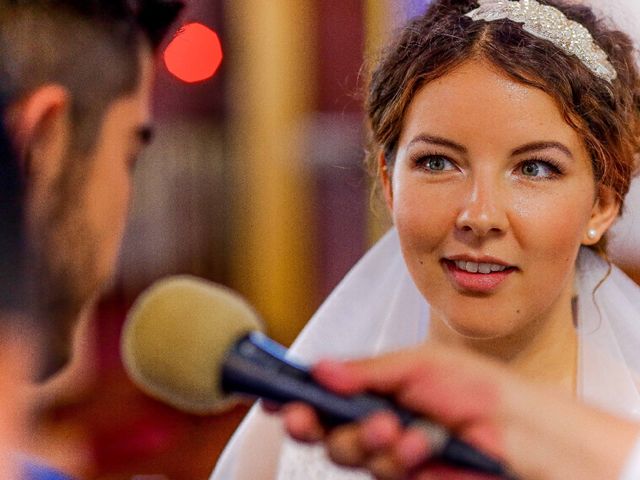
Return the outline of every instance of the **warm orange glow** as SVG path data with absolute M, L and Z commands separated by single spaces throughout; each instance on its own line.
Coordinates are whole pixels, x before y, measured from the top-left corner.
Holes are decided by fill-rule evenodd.
M 221 63 L 223 56 L 221 44 L 217 34 L 211 29 L 200 23 L 192 23 L 182 27 L 175 37 L 166 48 L 164 54 L 165 65 L 170 72 L 179 79 L 187 83 L 193 83 L 207 80 L 213 76 Z

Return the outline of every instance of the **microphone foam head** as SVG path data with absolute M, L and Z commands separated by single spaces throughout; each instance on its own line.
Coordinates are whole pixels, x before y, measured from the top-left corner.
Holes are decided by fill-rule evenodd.
M 124 365 L 131 379 L 146 393 L 183 411 L 200 414 L 214 413 L 229 407 L 230 401 L 221 388 L 221 367 L 226 353 L 235 341 L 251 331 L 262 330 L 262 324 L 257 313 L 242 297 L 225 287 L 190 276 L 176 276 L 157 282 L 141 294 L 131 309 L 124 325 L 121 340 L 121 354 Z

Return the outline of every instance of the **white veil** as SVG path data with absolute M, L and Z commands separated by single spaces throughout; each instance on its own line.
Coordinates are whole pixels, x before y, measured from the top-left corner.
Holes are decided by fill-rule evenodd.
M 582 294 L 580 308 L 584 310 L 580 332 L 581 347 L 580 358 L 583 372 L 579 386 L 579 394 L 592 403 L 602 405 L 621 412 L 630 412 L 637 418 L 640 414 L 638 407 L 638 391 L 634 388 L 618 392 L 616 388 L 607 388 L 607 375 L 614 375 L 611 381 L 621 388 L 622 384 L 637 384 L 640 360 L 640 346 L 638 342 L 638 332 L 640 325 L 638 287 L 615 268 L 610 277 L 598 291 L 595 298 L 605 320 L 601 326 L 598 322 L 597 308 L 592 299 Z M 640 178 L 635 178 L 625 200 L 625 209 L 622 216 L 611 229 L 609 247 L 612 257 L 629 264 L 640 265 Z M 610 18 L 613 24 L 629 35 L 636 45 L 636 59 L 640 62 L 640 0 L 580 0 L 589 5 L 602 18 Z M 584 259 L 581 273 L 584 282 L 592 285 L 598 282 L 604 268 L 601 261 Z M 628 366 L 627 371 L 616 369 L 612 372 L 607 370 L 612 364 L 620 366 L 623 362 Z M 608 358 L 599 358 L 603 351 L 607 352 Z M 621 397 L 613 398 L 614 394 Z
M 640 419 L 640 288 L 614 265 L 607 277 L 608 266 L 605 261 L 587 249 L 582 250 L 578 266 L 579 291 L 578 312 L 579 360 L 578 395 L 587 402 L 622 416 Z
M 290 350 L 290 355 L 303 362 L 314 362 L 323 357 L 346 358 L 365 357 L 418 344 L 427 338 L 429 307 L 415 286 L 405 266 L 396 232 L 393 228 L 360 261 L 333 292 L 307 325 Z M 577 275 L 579 351 L 578 396 L 585 401 L 622 416 L 640 418 L 640 393 L 637 380 L 640 369 L 640 288 L 614 265 L 609 273 L 609 265 L 590 250 L 583 248 L 578 261 Z M 260 451 L 259 455 L 277 455 L 278 479 L 310 479 L 355 480 L 371 478 L 367 474 L 338 468 L 329 463 L 321 448 L 299 445 L 283 436 L 277 420 L 269 418 L 256 407 L 233 438 L 215 471 L 213 478 L 263 478 L 250 466 L 254 461 L 247 453 L 257 447 L 250 439 L 279 438 L 276 447 Z M 233 469 L 238 467 L 246 476 Z

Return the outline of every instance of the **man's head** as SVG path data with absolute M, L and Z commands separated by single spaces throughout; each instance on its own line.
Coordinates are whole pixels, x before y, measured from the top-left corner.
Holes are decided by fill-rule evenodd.
M 0 0 L 0 69 L 2 94 L 9 99 L 8 125 L 16 144 L 27 187 L 27 227 L 32 253 L 32 267 L 37 279 L 39 314 L 51 324 L 51 343 L 57 366 L 65 359 L 71 329 L 82 310 L 86 308 L 112 275 L 124 228 L 130 193 L 131 172 L 138 154 L 150 137 L 150 100 L 154 50 L 180 9 L 181 2 L 169 0 Z

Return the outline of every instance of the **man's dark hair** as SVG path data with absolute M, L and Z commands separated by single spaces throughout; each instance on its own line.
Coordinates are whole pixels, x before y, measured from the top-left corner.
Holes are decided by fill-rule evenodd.
M 12 314 L 25 314 L 20 318 L 29 318 L 28 309 L 30 293 L 28 289 L 26 259 L 27 251 L 24 224 L 25 190 L 25 183 L 18 164 L 12 144 L 4 126 L 4 122 L 0 121 L 0 325 L 4 325 L 5 319 L 16 318 Z M 0 119 L 4 113 L 5 109 L 4 102 L 0 98 Z
M 44 378 L 59 367 L 60 361 L 66 359 L 70 320 L 69 306 L 61 307 L 59 292 L 52 293 L 49 243 L 56 224 L 75 204 L 73 196 L 83 185 L 77 181 L 87 170 L 87 160 L 95 147 L 104 117 L 112 102 L 135 92 L 140 84 L 142 73 L 142 53 L 157 49 L 182 7 L 182 1 L 173 0 L 0 0 L 0 96 L 6 108 L 0 108 L 0 125 L 8 112 L 40 87 L 54 84 L 65 88 L 69 95 L 69 113 L 72 131 L 63 171 L 52 188 L 48 217 L 36 227 L 30 223 L 27 232 L 25 191 L 29 189 L 29 151 L 25 149 L 20 160 L 12 153 L 11 138 L 0 126 L 0 322 L 3 309 L 26 314 L 21 317 L 32 323 L 43 337 L 45 366 L 40 373 Z
M 74 130 L 74 150 L 85 153 L 93 147 L 102 118 L 107 106 L 116 99 L 135 90 L 140 76 L 139 53 L 145 42 L 154 50 L 158 47 L 184 4 L 179 0 L 0 0 L 0 94 L 10 103 L 19 99 L 29 92 L 43 85 L 54 83 L 59 84 L 69 91 L 71 99 L 71 118 Z

